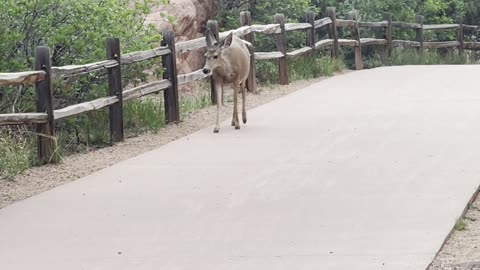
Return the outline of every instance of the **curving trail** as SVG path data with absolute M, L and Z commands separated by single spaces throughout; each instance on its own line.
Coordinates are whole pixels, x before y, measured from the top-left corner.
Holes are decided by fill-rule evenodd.
M 209 128 L 132 159 L 117 164 L 87 177 L 9 206 L 0 210 L 0 270 L 153 269 L 237 269 L 241 270 L 290 269 L 426 269 L 480 182 L 480 90 L 478 86 L 480 66 L 409 66 L 377 69 L 351 73 L 329 79 L 250 111 L 248 124 L 237 132 L 225 121 L 219 135 Z

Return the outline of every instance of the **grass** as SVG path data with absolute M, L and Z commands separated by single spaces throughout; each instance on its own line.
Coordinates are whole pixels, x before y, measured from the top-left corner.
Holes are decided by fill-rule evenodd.
M 288 72 L 289 80 L 292 81 L 317 78 L 321 76 L 331 76 L 336 72 L 346 68 L 343 59 L 332 59 L 329 57 L 325 57 L 319 54 L 314 57 L 304 57 L 288 61 Z M 257 75 L 257 81 L 262 85 L 278 84 L 278 66 L 276 61 L 256 61 Z
M 467 226 L 467 225 L 464 219 L 458 219 L 455 224 L 454 227 L 455 230 L 458 231 L 462 231 L 466 230 Z
M 92 149 L 104 147 L 110 145 L 108 117 L 108 110 L 104 109 L 79 115 L 80 116 L 65 119 L 57 122 L 56 127 L 56 132 L 58 147 L 58 153 L 60 157 L 62 157 L 71 153 L 75 153 L 89 151 Z
M 36 156 L 35 137 L 31 132 L 30 134 L 26 128 L 19 128 L 17 131 L 9 128 L 2 128 L 0 131 L 0 178 L 10 180 L 16 175 L 26 170 L 34 165 Z
M 405 49 L 401 50 L 393 50 L 392 57 L 387 59 L 383 62 L 381 55 L 375 54 L 370 57 L 364 59 L 365 68 L 373 68 L 383 66 L 391 66 L 414 65 L 452 65 L 467 64 L 468 62 L 466 55 L 461 55 L 456 52 L 449 52 L 445 54 L 441 54 L 436 50 L 431 50 L 420 53 L 413 49 Z
M 123 108 L 124 112 L 124 123 L 125 131 L 134 135 L 137 135 L 148 131 L 156 133 L 165 125 L 165 114 L 163 102 L 159 99 L 147 98 L 146 99 L 129 101 L 125 103 Z
M 397 51 L 392 54 L 392 58 L 387 61 L 387 65 L 425 65 L 458 64 L 466 64 L 467 60 L 465 56 L 462 56 L 457 53 L 453 52 L 449 52 L 443 56 L 436 51 L 428 51 L 420 54 L 415 50 L 403 50 L 401 51 Z
M 331 76 L 335 73 L 345 68 L 345 66 L 342 59 L 333 59 L 329 57 L 309 57 L 305 58 L 302 58 L 289 61 L 289 79 L 293 81 L 299 80 L 310 79 L 316 78 L 322 76 Z
M 188 115 L 200 109 L 207 107 L 211 105 L 211 99 L 210 94 L 202 94 L 198 97 L 193 96 L 189 97 L 181 97 L 179 101 L 180 113 L 180 120 L 183 121 L 186 117 L 187 119 Z

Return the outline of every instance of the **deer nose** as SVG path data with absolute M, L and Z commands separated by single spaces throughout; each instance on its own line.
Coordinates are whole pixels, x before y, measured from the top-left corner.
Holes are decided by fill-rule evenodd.
M 205 68 L 204 70 L 203 68 L 203 73 L 206 74 L 210 73 L 210 70 Z

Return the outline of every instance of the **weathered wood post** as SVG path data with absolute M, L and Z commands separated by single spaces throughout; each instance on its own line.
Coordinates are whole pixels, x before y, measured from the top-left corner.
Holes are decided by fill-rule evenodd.
M 326 11 L 328 18 L 329 16 L 332 22 L 329 26 L 329 38 L 333 40 L 332 51 L 332 57 L 334 58 L 338 58 L 340 50 L 338 39 L 338 34 L 337 23 L 336 12 L 335 7 L 327 7 Z
M 163 78 L 170 80 L 171 86 L 164 91 L 165 115 L 167 123 L 177 123 L 180 121 L 179 106 L 178 84 L 177 77 L 176 59 L 175 40 L 174 32 L 171 30 L 163 30 L 162 33 L 162 37 L 161 46 L 166 46 L 170 49 L 171 53 L 166 55 L 162 55 L 162 64 L 164 71 Z
M 217 41 L 217 42 L 221 41 L 219 39 L 219 26 L 218 21 L 214 20 L 209 20 L 207 23 L 207 29 L 210 30 L 213 35 Z M 217 96 L 215 92 L 215 82 L 213 76 L 210 77 L 211 91 L 211 100 L 212 104 L 217 104 Z M 223 89 L 223 85 L 221 90 L 220 88 L 219 91 L 222 91 L 222 99 L 221 101 L 223 105 L 224 103 L 224 98 Z
M 312 52 L 311 55 L 316 55 L 314 54 L 315 48 L 315 14 L 311 11 L 306 11 L 305 14 L 305 22 L 310 24 L 311 26 L 311 28 L 306 30 L 306 46 L 310 47 L 312 48 Z
M 250 70 L 249 75 L 247 81 L 247 90 L 250 92 L 256 92 L 256 74 L 255 55 L 254 57 L 255 50 L 253 46 L 248 48 L 251 55 L 250 58 Z M 244 11 L 240 13 L 240 23 L 241 27 L 246 26 L 251 26 L 252 23 L 251 14 L 249 11 Z M 243 39 L 249 42 L 253 45 L 253 33 L 251 33 L 244 36 Z
M 42 70 L 46 73 L 45 80 L 35 83 L 36 93 L 36 106 L 37 112 L 47 112 L 47 123 L 42 124 L 38 124 L 36 129 L 37 135 L 37 151 L 40 164 L 55 163 L 59 161 L 59 157 L 56 151 L 57 147 L 54 127 L 55 121 L 53 111 L 52 93 L 51 70 L 50 49 L 47 47 L 40 46 L 35 48 L 34 70 Z
M 392 22 L 392 14 L 390 13 L 384 13 L 384 19 L 387 23 L 386 29 L 384 30 L 386 31 L 385 36 L 387 41 L 386 48 L 386 52 L 388 57 L 391 57 L 393 48 L 393 38 L 392 29 L 393 31 Z
M 289 83 L 288 76 L 288 70 L 286 54 L 287 48 L 286 33 L 285 28 L 284 15 L 282 14 L 276 14 L 274 17 L 274 23 L 280 25 L 281 32 L 280 33 L 275 35 L 276 36 L 277 46 L 277 50 L 283 54 L 284 56 L 278 59 L 279 73 L 279 84 L 282 85 L 286 85 Z
M 463 55 L 464 51 L 464 32 L 463 19 L 461 16 L 457 16 L 456 20 L 459 25 L 458 31 L 457 34 L 457 39 L 459 43 L 459 48 L 458 46 L 459 54 L 462 55 Z
M 306 46 L 310 47 L 312 49 L 311 51 L 308 55 L 308 57 L 313 57 L 315 60 L 316 55 L 315 48 L 315 14 L 311 11 L 306 11 L 305 14 L 304 19 L 305 17 L 305 22 L 311 25 L 311 28 L 307 29 L 306 30 Z M 314 73 L 315 76 L 319 76 L 318 71 L 315 75 Z
M 354 26 L 352 28 L 352 38 L 358 42 L 358 45 L 354 47 L 355 55 L 355 62 L 356 70 L 363 70 L 364 66 L 363 67 L 362 53 L 361 46 L 361 42 L 358 23 L 358 11 L 354 10 L 348 13 L 348 19 L 350 20 L 354 20 L 355 22 Z
M 118 102 L 113 104 L 109 106 L 109 115 L 110 135 L 110 139 L 112 143 L 116 142 L 120 142 L 124 140 L 123 115 L 122 83 L 121 70 L 121 60 L 120 42 L 118 38 L 108 38 L 106 41 L 106 54 L 108 60 L 115 60 L 119 63 L 116 67 L 108 68 L 108 96 L 116 96 L 119 100 Z
M 420 28 L 416 28 L 416 41 L 420 43 L 420 47 L 419 45 L 418 50 L 420 53 L 423 53 L 424 45 L 424 28 L 423 30 L 424 22 L 424 16 L 420 15 L 417 15 L 416 18 L 416 23 L 420 25 Z

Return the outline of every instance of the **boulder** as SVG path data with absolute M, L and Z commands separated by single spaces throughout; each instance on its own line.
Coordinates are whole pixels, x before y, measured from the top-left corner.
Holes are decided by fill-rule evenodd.
M 216 9 L 215 0 L 170 0 L 169 4 L 156 7 L 153 8 L 151 14 L 147 14 L 146 23 L 154 25 L 158 30 L 167 29 L 173 29 L 176 37 L 176 42 L 184 41 L 197 38 L 203 36 L 204 28 L 208 20 L 215 15 Z M 177 55 L 177 66 L 179 74 L 192 72 L 202 67 L 204 63 L 203 50 L 200 50 L 192 52 Z M 175 24 L 173 25 L 169 23 L 166 19 L 161 16 L 162 12 L 175 18 Z

